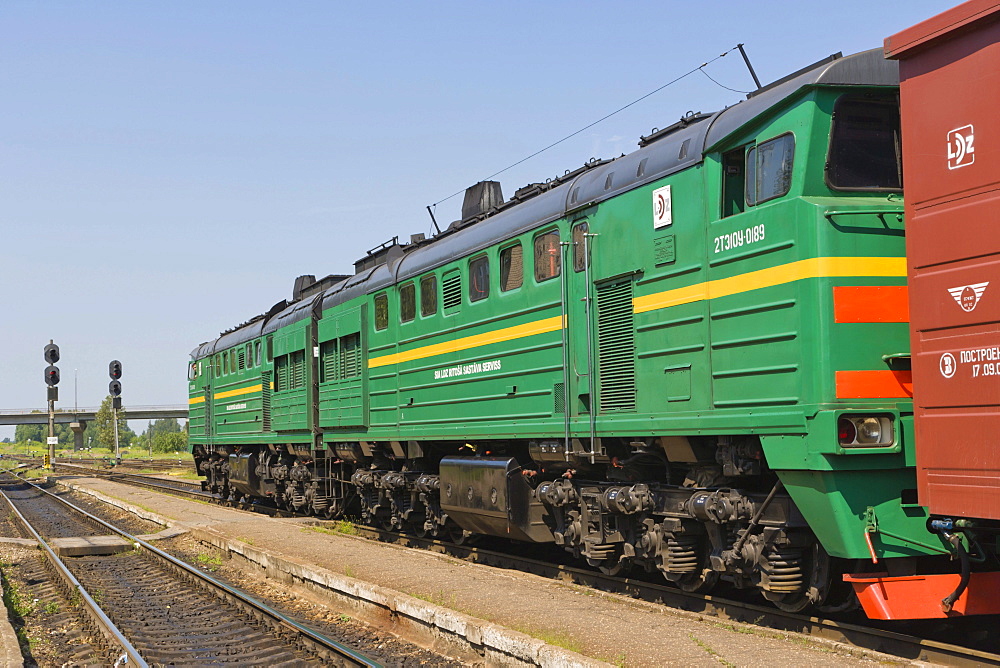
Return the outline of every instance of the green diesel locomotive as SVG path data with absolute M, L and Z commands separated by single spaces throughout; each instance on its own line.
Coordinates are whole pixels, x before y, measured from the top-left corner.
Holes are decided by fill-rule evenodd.
M 504 201 L 497 183 L 483 182 L 467 191 L 461 219 L 433 238 L 386 243 L 357 262 L 353 276 L 299 277 L 291 300 L 193 350 L 190 368 L 190 443 L 206 488 L 237 501 L 259 499 L 331 519 L 347 513 L 386 527 L 463 539 L 480 534 L 557 544 L 608 573 L 631 567 L 657 571 L 686 590 L 707 591 L 720 580 L 757 589 L 782 609 L 852 606 L 856 598 L 843 577 L 874 572 L 900 575 L 955 571 L 950 543 L 926 529 L 927 511 L 917 503 L 913 448 L 897 67 L 877 49 L 847 57 L 833 56 L 756 92 L 720 113 L 695 114 L 641 139 L 639 150 L 613 160 L 594 161 L 551 181 L 528 185 Z

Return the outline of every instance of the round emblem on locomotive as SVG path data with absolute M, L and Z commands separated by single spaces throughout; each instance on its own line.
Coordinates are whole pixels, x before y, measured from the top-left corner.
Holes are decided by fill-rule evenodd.
M 970 312 L 974 310 L 977 304 L 978 299 L 975 290 L 970 286 L 965 286 L 961 294 L 960 305 L 963 310 Z
M 942 375 L 946 378 L 951 378 L 955 373 L 957 369 L 957 365 L 954 356 L 950 353 L 946 353 L 941 356 L 939 363 L 939 368 Z

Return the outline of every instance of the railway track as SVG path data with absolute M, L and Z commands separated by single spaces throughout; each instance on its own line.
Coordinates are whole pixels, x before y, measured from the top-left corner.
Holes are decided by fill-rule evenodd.
M 568 563 L 557 563 L 564 553 L 557 551 L 546 560 L 510 553 L 509 549 L 490 549 L 488 540 L 476 546 L 420 537 L 361 525 L 354 525 L 355 534 L 365 538 L 433 551 L 478 563 L 528 572 L 538 575 L 579 584 L 725 620 L 751 624 L 781 631 L 796 632 L 909 659 L 956 666 L 1000 665 L 1000 646 L 994 641 L 991 633 L 980 632 L 988 638 L 984 646 L 972 647 L 947 641 L 948 637 L 969 637 L 968 629 L 917 623 L 915 632 L 900 632 L 909 626 L 897 623 L 894 628 L 878 628 L 852 617 L 826 618 L 784 612 L 777 609 L 734 598 L 690 593 L 656 582 L 653 578 L 610 576 Z M 113 473 L 57 462 L 56 468 L 105 476 L 124 483 L 175 495 L 232 505 L 219 497 L 199 490 L 201 485 L 136 474 Z M 298 514 L 259 504 L 241 509 L 273 515 L 294 516 Z M 959 625 L 990 624 L 990 620 L 957 620 Z M 328 525 L 328 521 L 316 520 L 317 525 Z
M 9 473 L 11 481 L 0 484 L 0 491 L 26 534 L 38 541 L 45 554 L 48 567 L 57 574 L 70 601 L 79 601 L 92 636 L 99 639 L 110 662 L 126 659 L 130 665 L 196 665 L 215 664 L 291 666 L 312 665 L 377 666 L 381 664 L 336 641 L 295 622 L 271 608 L 66 501 Z M 56 549 L 68 549 L 57 540 L 69 536 L 92 543 L 110 533 L 127 541 L 123 550 L 113 554 L 60 558 Z

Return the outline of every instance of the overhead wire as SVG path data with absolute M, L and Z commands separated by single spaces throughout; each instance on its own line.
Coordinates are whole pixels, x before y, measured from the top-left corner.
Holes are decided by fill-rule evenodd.
M 739 48 L 739 46 L 734 46 L 716 57 L 681 75 L 657 88 L 593 122 L 496 172 L 479 180 L 487 181 L 521 164 L 566 141 L 640 102 L 697 72 L 701 71 L 708 76 L 704 71 L 704 68 Z M 465 192 L 464 188 L 430 205 L 436 208 L 437 205 L 449 200 Z M 722 87 L 735 92 L 746 92 L 744 91 L 735 91 L 720 84 L 709 76 L 710 80 Z

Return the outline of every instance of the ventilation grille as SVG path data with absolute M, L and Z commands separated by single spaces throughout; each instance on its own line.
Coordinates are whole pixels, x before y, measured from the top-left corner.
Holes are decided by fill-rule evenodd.
M 556 383 L 553 388 L 554 406 L 553 412 L 556 414 L 561 414 L 565 413 L 565 387 L 564 383 Z
M 341 358 L 340 375 L 341 379 L 347 379 L 361 376 L 361 357 L 360 334 L 353 334 L 341 338 Z
M 261 392 L 262 400 L 262 429 L 265 433 L 271 430 L 271 377 L 272 375 L 270 371 L 262 372 L 261 378 L 262 380 L 262 388 Z
M 304 351 L 296 351 L 290 354 L 290 364 L 289 387 L 291 389 L 301 388 L 305 386 L 305 355 Z
M 598 287 L 597 293 L 600 390 L 600 412 L 632 411 L 636 410 L 635 351 L 632 298 L 632 281 L 627 281 L 611 285 Z
M 445 312 L 455 312 L 460 308 L 462 299 L 461 280 L 461 276 L 458 272 L 445 277 L 442 284 L 443 305 Z
M 336 339 L 321 343 L 320 358 L 320 371 L 321 375 L 320 382 L 330 382 L 338 379 L 337 371 L 338 363 L 338 341 Z
M 286 354 L 275 359 L 275 380 L 276 378 L 275 389 L 278 392 L 283 392 L 290 389 L 290 378 L 289 359 Z

